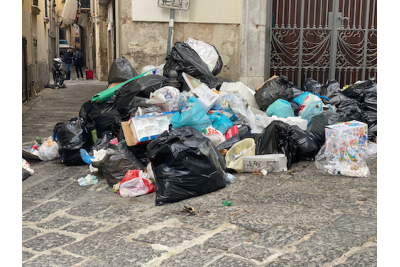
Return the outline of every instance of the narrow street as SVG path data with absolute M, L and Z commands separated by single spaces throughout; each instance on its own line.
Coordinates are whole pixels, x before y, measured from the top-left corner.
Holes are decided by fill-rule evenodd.
M 313 162 L 301 162 L 293 165 L 290 172 L 270 173 L 266 176 L 251 174 L 236 174 L 236 182 L 223 189 L 198 197 L 162 206 L 155 206 L 155 193 L 133 198 L 124 198 L 114 193 L 101 174 L 96 175 L 99 180 L 98 184 L 81 187 L 76 180 L 89 174 L 89 165 L 67 167 L 59 160 L 47 162 L 29 162 L 35 173 L 22 183 L 22 233 L 23 266 L 97 266 L 252 266 L 284 267 L 291 266 L 376 266 L 377 256 L 377 169 L 376 161 L 368 164 L 371 174 L 368 178 L 354 178 L 328 175 L 317 169 Z M 67 89 L 43 90 L 38 97 L 23 106 L 23 123 L 22 142 L 25 149 L 32 145 L 37 136 L 44 138 L 51 135 L 55 124 L 78 116 L 81 105 L 93 95 L 106 89 L 108 83 L 95 80 L 67 81 Z M 222 200 L 232 201 L 233 206 L 223 206 Z M 193 214 L 184 210 L 184 206 L 195 208 Z

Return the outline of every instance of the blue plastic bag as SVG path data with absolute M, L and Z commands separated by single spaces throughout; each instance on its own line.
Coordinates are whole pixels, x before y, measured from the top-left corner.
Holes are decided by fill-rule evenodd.
M 294 112 L 291 105 L 288 101 L 282 99 L 278 99 L 270 105 L 266 111 L 268 116 L 272 116 L 275 115 L 280 118 L 295 117 Z
M 225 134 L 228 129 L 234 126 L 233 122 L 226 116 L 222 114 L 222 113 L 218 111 L 219 112 L 213 112 L 209 117 L 212 123 L 212 127 L 224 134 Z
M 80 154 L 82 159 L 85 163 L 90 164 L 92 163 L 92 159 L 96 158 L 94 157 L 89 155 L 87 151 L 83 149 L 80 149 Z
M 305 92 L 303 93 L 297 97 L 292 100 L 293 102 L 297 103 L 301 106 L 302 105 L 305 98 L 310 94 L 313 94 L 309 92 Z
M 311 120 L 312 117 L 319 114 L 323 112 L 323 102 L 321 101 L 314 101 L 308 105 L 301 116 L 302 119 L 304 119 L 308 120 L 308 124 L 310 124 Z
M 181 111 L 175 113 L 171 119 L 170 124 L 171 122 L 173 129 L 182 128 L 180 127 L 190 126 L 194 128 L 200 132 L 203 132 L 207 127 L 211 125 L 211 122 L 204 109 L 195 97 L 190 97 L 187 104 L 188 108 Z

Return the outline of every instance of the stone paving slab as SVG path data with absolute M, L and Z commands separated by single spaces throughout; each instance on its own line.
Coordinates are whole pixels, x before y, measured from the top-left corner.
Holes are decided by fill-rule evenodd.
M 87 165 L 66 167 L 59 160 L 48 162 L 35 161 L 29 162 L 36 173 L 22 183 L 22 266 L 70 266 L 74 267 L 125 266 L 144 266 L 148 267 L 163 266 L 253 266 L 272 267 L 333 266 L 332 262 L 341 262 L 335 266 L 376 266 L 377 250 L 377 168 L 376 161 L 370 163 L 370 178 L 355 178 L 330 175 L 317 169 L 314 163 L 303 161 L 292 165 L 290 172 L 270 173 L 266 176 L 248 173 L 234 174 L 237 178 L 235 183 L 209 194 L 161 206 L 155 206 L 155 193 L 135 198 L 123 198 L 113 193 L 102 174 L 97 174 L 99 183 L 81 188 L 76 180 L 90 172 Z M 107 83 L 92 81 L 69 81 L 66 90 L 45 90 L 34 104 L 23 106 L 23 144 L 27 147 L 39 136 L 46 137 L 51 135 L 54 125 L 78 115 L 81 105 L 93 95 L 106 89 Z M 195 208 L 194 214 L 183 210 L 185 206 Z M 222 205 L 223 200 L 232 201 L 233 205 L 229 207 Z

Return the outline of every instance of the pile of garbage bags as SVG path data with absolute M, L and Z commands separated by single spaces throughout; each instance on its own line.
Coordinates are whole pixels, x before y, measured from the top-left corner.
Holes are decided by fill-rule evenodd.
M 109 84 L 128 81 L 106 99 L 84 102 L 79 112 L 79 117 L 55 125 L 53 134 L 44 147 L 39 149 L 39 154 L 45 161 L 59 158 L 68 166 L 88 164 L 92 174 L 102 173 L 110 187 L 122 197 L 134 197 L 155 191 L 155 205 L 162 205 L 205 194 L 224 188 L 236 179 L 227 172 L 249 172 L 264 173 L 289 170 L 293 164 L 301 160 L 316 161 L 317 167 L 334 173 L 360 177 L 368 175 L 362 162 L 363 157 L 374 155 L 373 144 L 365 140 L 376 141 L 377 131 L 377 86 L 375 80 L 360 81 L 341 89 L 337 81 L 331 80 L 324 85 L 312 79 L 306 79 L 303 88 L 298 89 L 286 76 L 274 76 L 255 89 L 248 88 L 245 84 L 215 77 L 222 71 L 223 63 L 216 47 L 190 38 L 185 42 L 176 42 L 164 64 L 157 67 L 152 65 L 146 66 L 139 75 L 125 58 L 116 59 L 109 70 Z M 326 130 L 328 126 L 352 122 L 345 127 L 366 127 L 368 134 L 360 131 L 356 136 L 360 139 L 346 138 L 347 146 L 342 152 L 354 156 L 341 158 L 343 162 L 357 161 L 360 171 L 352 173 L 350 165 L 339 168 L 338 159 L 331 159 L 333 141 L 327 142 Z M 96 183 L 96 177 L 81 178 L 81 185 L 85 186 Z

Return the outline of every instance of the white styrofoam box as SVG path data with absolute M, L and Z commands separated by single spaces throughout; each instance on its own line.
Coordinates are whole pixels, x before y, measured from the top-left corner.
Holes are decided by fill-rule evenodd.
M 134 139 L 135 145 L 155 139 L 157 139 L 161 133 L 168 129 L 170 122 L 172 117 L 176 111 L 166 112 L 159 115 L 145 115 L 137 117 L 130 117 L 129 123 Z
M 193 92 L 197 98 L 199 102 L 205 110 L 207 112 L 208 112 L 220 96 L 220 95 L 211 90 L 208 86 L 202 83 L 201 85 L 193 89 Z
M 250 124 L 251 129 L 252 129 L 251 131 L 253 134 L 258 133 L 262 133 L 262 132 L 264 129 L 265 128 L 256 124 L 256 115 L 263 115 L 267 116 L 266 113 L 258 109 L 252 108 L 254 107 L 249 106 L 246 111 L 247 113 L 247 118 Z
M 278 117 L 274 115 L 270 117 L 269 117 L 265 114 L 256 114 L 255 119 L 255 124 L 264 128 L 268 126 L 271 122 L 275 120 L 279 120 L 284 122 L 290 125 L 295 125 L 299 126 L 299 128 L 305 131 L 307 128 L 308 120 L 302 119 L 298 117 L 278 118 Z
M 270 154 L 266 155 L 262 155 L 250 156 L 243 157 L 243 172 L 259 172 L 264 169 L 268 171 L 268 172 L 272 172 L 287 171 L 287 159 L 285 155 L 286 154 Z
M 259 109 L 259 107 L 254 97 L 255 91 L 249 88 L 241 82 L 231 83 L 224 82 L 221 87 L 220 90 L 221 92 L 236 93 L 240 94 L 242 98 L 246 100 L 249 106 L 253 107 L 254 108 Z

